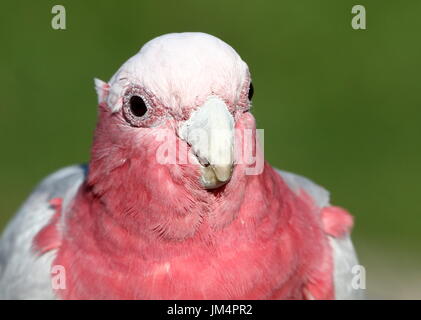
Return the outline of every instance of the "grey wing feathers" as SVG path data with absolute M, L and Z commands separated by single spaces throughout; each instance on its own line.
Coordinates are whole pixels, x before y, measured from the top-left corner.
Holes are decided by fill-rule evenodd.
M 51 299 L 55 297 L 51 287 L 51 278 L 50 273 L 51 263 L 56 252 L 52 251 L 37 257 L 32 250 L 32 244 L 34 236 L 48 223 L 55 211 L 49 204 L 50 199 L 59 197 L 63 199 L 63 209 L 69 205 L 86 175 L 86 167 L 81 165 L 64 168 L 49 176 L 42 181 L 19 210 L 6 228 L 0 239 L 0 299 Z
M 342 238 L 338 238 L 328 237 L 334 254 L 333 256 L 334 260 L 334 274 L 335 294 L 335 298 L 339 300 L 364 299 L 364 289 L 353 288 L 352 283 L 354 275 L 353 271 L 353 267 L 359 265 L 356 253 L 349 235 Z
M 304 189 L 312 198 L 315 202 L 317 206 L 322 207 L 329 206 L 330 196 L 329 192 L 320 186 L 316 184 L 310 180 L 302 176 L 292 173 L 276 169 L 281 176 L 285 182 L 286 182 L 290 189 L 297 193 L 300 189 Z
M 364 299 L 364 290 L 360 289 L 354 289 L 352 286 L 352 280 L 354 275 L 352 272 L 352 268 L 356 265 L 358 265 L 358 260 L 349 234 L 341 238 L 328 237 L 332 248 L 334 264 L 334 275 L 335 295 L 336 299 L 344 300 L 349 299 Z M 313 199 L 320 208 L 330 205 L 330 199 L 329 192 L 320 186 L 308 179 L 299 175 L 285 171 L 277 170 L 290 189 L 297 193 L 300 189 L 304 189 Z

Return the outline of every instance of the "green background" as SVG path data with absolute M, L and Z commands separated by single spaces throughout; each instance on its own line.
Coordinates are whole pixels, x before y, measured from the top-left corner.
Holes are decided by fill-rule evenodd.
M 154 37 L 168 32 L 203 31 L 219 37 L 234 47 L 250 67 L 255 88 L 254 109 L 258 127 L 265 130 L 265 153 L 268 160 L 274 165 L 309 177 L 330 190 L 333 202 L 350 210 L 355 216 L 354 240 L 360 254 L 361 261 L 367 268 L 368 288 L 378 297 L 419 297 L 421 292 L 415 284 L 421 277 L 419 252 L 421 247 L 421 187 L 421 74 L 421 1 L 226 1 L 16 1 L 2 1 L 0 17 L 0 147 L 0 230 L 41 178 L 62 166 L 87 161 L 96 119 L 96 98 L 93 86 L 94 76 L 107 81 L 123 62 L 138 51 L 142 44 Z M 356 4 L 364 4 L 367 11 L 367 30 L 352 30 L 351 25 L 351 7 Z M 57 3 L 66 7 L 67 29 L 63 31 L 51 29 L 51 9 Z

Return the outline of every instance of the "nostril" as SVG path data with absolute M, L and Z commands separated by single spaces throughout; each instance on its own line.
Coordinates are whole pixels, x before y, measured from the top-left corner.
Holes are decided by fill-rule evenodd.
M 205 167 L 207 167 L 211 164 L 206 159 L 197 155 L 196 156 L 200 164 Z
M 199 152 L 194 152 L 194 154 L 198 160 L 201 165 L 205 167 L 208 167 L 210 165 L 209 161 L 205 158 L 201 156 Z
M 191 153 L 197 158 L 199 163 L 204 167 L 206 167 L 210 166 L 210 164 L 208 160 L 200 155 L 200 151 L 198 149 L 197 152 L 190 142 L 186 141 L 186 145 L 187 144 Z

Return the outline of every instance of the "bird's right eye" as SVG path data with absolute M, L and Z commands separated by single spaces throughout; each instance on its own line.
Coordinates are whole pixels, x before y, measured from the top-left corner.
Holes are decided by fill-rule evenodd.
M 146 125 L 148 120 L 150 120 L 150 113 L 152 109 L 148 98 L 145 93 L 138 88 L 133 88 L 124 95 L 123 102 L 123 113 L 125 118 L 127 122 L 136 127 L 142 127 Z
M 122 114 L 125 120 L 132 126 L 146 128 L 155 125 L 160 121 L 166 117 L 166 110 L 165 108 L 153 93 L 138 85 L 132 85 L 122 94 Z
M 147 106 L 143 98 L 139 96 L 135 95 L 131 97 L 129 102 L 130 106 L 130 110 L 132 114 L 136 117 L 141 117 L 145 115 L 148 110 Z

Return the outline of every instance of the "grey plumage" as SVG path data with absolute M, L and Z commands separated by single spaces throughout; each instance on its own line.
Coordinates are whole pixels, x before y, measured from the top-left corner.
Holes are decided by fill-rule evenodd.
M 336 238 L 329 236 L 329 241 L 333 250 L 334 274 L 335 298 L 339 300 L 358 299 L 364 299 L 364 289 L 354 289 L 352 286 L 352 280 L 354 276 L 352 269 L 354 266 L 359 264 L 355 250 L 352 243 L 350 235 L 346 235 L 342 238 Z M 318 207 L 322 208 L 330 205 L 330 195 L 327 190 L 308 179 L 299 175 L 291 173 L 285 171 L 277 170 L 284 180 L 293 191 L 297 193 L 300 189 L 304 189 L 313 199 Z
M 51 264 L 54 258 L 55 252 L 51 251 L 39 256 L 35 255 L 32 249 L 32 244 L 34 236 L 48 223 L 55 211 L 48 203 L 51 199 L 59 197 L 63 199 L 63 210 L 67 207 L 72 200 L 78 188 L 84 179 L 86 172 L 86 166 L 71 166 L 60 170 L 47 177 L 39 184 L 8 225 L 0 239 L 0 299 L 54 299 L 54 294 L 51 288 L 51 276 L 50 272 Z

